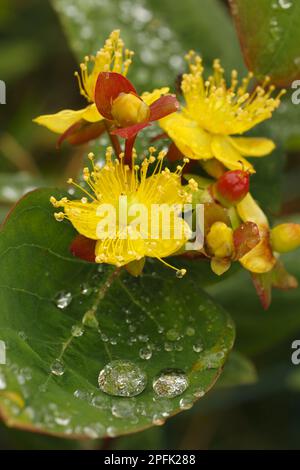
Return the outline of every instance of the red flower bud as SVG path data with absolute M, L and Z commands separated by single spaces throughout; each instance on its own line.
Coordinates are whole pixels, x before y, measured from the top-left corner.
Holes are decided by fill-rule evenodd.
M 236 170 L 232 171 L 229 171 L 223 174 L 219 179 L 215 185 L 215 190 L 217 198 L 225 205 L 236 205 L 246 196 L 249 191 L 249 173 L 245 171 L 241 170 Z

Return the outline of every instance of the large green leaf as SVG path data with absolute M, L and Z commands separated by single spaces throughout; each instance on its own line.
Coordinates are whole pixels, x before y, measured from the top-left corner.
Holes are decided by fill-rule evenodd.
M 271 76 L 273 82 L 279 85 L 287 86 L 294 80 L 300 76 L 300 3 L 296 0 L 230 0 L 233 16 L 235 20 L 245 60 L 249 69 L 250 69 L 257 75 L 261 77 L 267 75 Z
M 234 328 L 229 316 L 200 289 L 201 278 L 193 267 L 183 280 L 176 279 L 173 272 L 159 263 L 147 263 L 146 273 L 139 279 L 132 278 L 125 271 L 118 274 L 111 268 L 104 268 L 73 258 L 69 253 L 69 246 L 75 232 L 68 222 L 57 223 L 48 199 L 52 191 L 40 190 L 29 194 L 20 201 L 6 222 L 0 236 L 0 301 L 1 305 L 0 326 L 0 337 L 7 345 L 7 365 L 0 366 L 0 413 L 8 425 L 27 429 L 79 438 L 124 434 L 137 431 L 163 422 L 165 418 L 190 407 L 194 401 L 212 387 L 220 372 L 234 339 Z M 144 391 L 134 398 L 114 397 L 99 390 L 97 383 L 99 371 L 113 360 L 131 361 L 133 367 L 139 367 L 148 380 Z M 166 368 L 182 370 L 189 383 L 185 392 L 172 399 L 159 399 L 152 389 L 152 381 Z
M 114 29 L 121 29 L 127 47 L 135 51 L 134 63 L 131 70 L 130 75 L 136 85 L 151 87 L 173 85 L 177 75 L 185 70 L 184 55 L 191 48 L 201 53 L 206 61 L 211 62 L 215 57 L 219 57 L 227 67 L 243 69 L 242 58 L 236 36 L 228 14 L 219 0 L 188 0 L 182 4 L 178 3 L 175 9 L 172 0 L 166 0 L 159 2 L 152 0 L 133 0 L 129 2 L 122 0 L 90 0 L 84 2 L 80 0 L 52 0 L 52 3 L 59 15 L 70 43 L 77 57 L 81 61 L 86 54 L 93 53 L 101 47 L 108 34 Z M 217 39 L 216 30 L 222 31 L 222 42 Z

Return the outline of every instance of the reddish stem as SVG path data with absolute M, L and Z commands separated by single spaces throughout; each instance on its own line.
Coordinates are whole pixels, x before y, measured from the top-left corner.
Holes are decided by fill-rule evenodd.
M 132 153 L 134 144 L 136 137 L 136 136 L 133 137 L 125 140 L 125 150 L 124 163 L 130 167 L 131 169 L 132 165 Z
M 122 151 L 119 140 L 117 135 L 114 135 L 110 133 L 110 127 L 107 121 L 105 119 L 105 124 L 106 130 L 110 140 L 112 146 L 114 150 L 117 157 L 119 157 L 119 156 Z

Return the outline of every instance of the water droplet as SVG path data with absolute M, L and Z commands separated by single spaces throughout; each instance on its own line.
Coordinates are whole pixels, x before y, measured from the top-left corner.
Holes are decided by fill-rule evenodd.
M 290 0 L 278 0 L 278 5 L 283 9 L 288 9 L 292 7 L 293 6 L 293 2 Z
M 111 426 L 107 428 L 106 432 L 109 437 L 116 437 L 118 435 L 118 431 L 115 427 Z
M 75 390 L 73 395 L 74 395 L 75 398 L 83 400 L 88 400 L 90 396 L 89 392 L 85 391 L 83 391 L 78 389 L 76 390 Z
M 198 353 L 202 352 L 204 348 L 203 344 L 200 340 L 198 341 L 197 342 L 193 344 L 193 348 L 194 352 Z
M 163 369 L 160 373 L 153 381 L 153 387 L 154 391 L 158 396 L 163 397 L 172 398 L 180 395 L 187 389 L 189 385 L 188 378 L 182 370 L 176 369 Z
M 162 415 L 158 414 L 154 414 L 152 419 L 152 423 L 157 426 L 161 426 L 165 424 L 165 419 Z
M 19 330 L 18 335 L 21 339 L 25 341 L 27 338 L 27 336 L 25 332 L 24 331 L 20 331 Z
M 191 337 L 195 335 L 195 329 L 192 327 L 187 327 L 185 332 L 187 336 Z
M 147 377 L 145 373 L 142 369 L 132 362 L 127 360 L 114 360 L 106 365 L 100 372 L 98 380 L 99 386 L 102 391 L 110 395 L 117 396 L 131 397 L 140 394 L 145 389 L 147 382 Z
M 182 410 L 187 410 L 191 408 L 192 408 L 193 404 L 193 400 L 191 398 L 185 397 L 180 400 L 179 405 Z
M 90 286 L 86 283 L 85 283 L 81 285 L 81 293 L 86 296 L 92 295 L 91 294 L 93 291 L 92 287 Z
M 147 343 L 149 341 L 149 337 L 146 335 L 139 335 L 138 338 L 140 342 Z
M 175 329 L 173 328 L 171 329 L 166 332 L 166 336 L 169 341 L 175 341 L 180 337 L 180 333 Z
M 69 425 L 70 421 L 71 421 L 71 417 L 68 415 L 64 413 L 59 413 L 58 415 L 54 417 L 54 422 L 60 426 L 65 426 Z
M 105 433 L 105 428 L 102 424 L 98 423 L 94 423 L 96 424 L 91 424 L 87 426 L 86 425 L 83 429 L 84 434 L 90 438 L 95 439 L 102 437 Z
M 299 68 L 300 68 L 300 57 L 296 57 L 294 60 L 294 64 Z
M 56 359 L 51 365 L 50 370 L 51 368 L 51 373 L 57 376 L 61 376 L 63 375 L 65 370 L 64 365 L 62 361 L 58 359 Z
M 198 390 L 194 392 L 194 397 L 199 398 L 203 397 L 205 395 L 205 391 L 203 390 Z
M 139 351 L 139 355 L 141 359 L 148 360 L 152 357 L 152 350 L 151 348 L 147 346 L 148 347 L 142 348 Z
M 134 417 L 135 413 L 134 414 L 135 408 L 135 402 L 131 400 L 127 399 L 121 399 L 113 404 L 112 409 L 111 408 L 113 416 L 119 418 L 124 418 L 122 419 Z
M 84 331 L 84 330 L 83 326 L 79 324 L 80 325 L 73 325 L 71 329 L 71 332 L 72 336 L 77 337 L 79 337 L 83 335 Z
M 170 352 L 173 351 L 173 347 L 172 343 L 166 342 L 164 344 L 164 349 L 166 352 Z
M 7 384 L 6 385 L 6 380 L 3 374 L 0 374 L 0 390 L 4 390 L 5 389 Z
M 60 291 L 55 298 L 55 302 L 57 307 L 62 310 L 69 306 L 72 300 L 72 295 L 70 292 Z
M 104 398 L 106 397 L 99 395 L 97 395 L 92 398 L 92 403 L 91 401 L 92 406 L 93 406 L 100 409 L 106 409 L 110 406 L 109 405 L 107 401 L 107 398 Z

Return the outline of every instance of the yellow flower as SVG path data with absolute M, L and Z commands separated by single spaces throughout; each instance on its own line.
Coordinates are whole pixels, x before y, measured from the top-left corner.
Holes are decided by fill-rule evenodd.
M 132 60 L 133 52 L 125 48 L 123 40 L 120 37 L 120 30 L 114 30 L 106 41 L 104 47 L 99 50 L 95 56 L 86 56 L 83 63 L 80 64 L 80 72 L 75 72 L 79 85 L 81 95 L 85 97 L 89 103 L 87 107 L 77 110 L 66 109 L 54 114 L 44 115 L 38 117 L 34 119 L 36 123 L 46 127 L 55 133 L 62 134 L 68 130 L 73 125 L 82 120 L 92 123 L 98 122 L 104 119 L 98 111 L 94 102 L 94 92 L 97 79 L 100 72 L 105 72 L 109 71 L 119 73 L 126 76 Z M 140 96 L 146 104 L 150 105 L 162 95 L 168 93 L 169 88 L 163 88 L 149 93 L 147 92 Z
M 163 118 L 160 122 L 161 126 L 184 155 L 189 158 L 206 160 L 216 158 L 226 167 L 233 170 L 243 168 L 254 173 L 253 166 L 243 157 L 261 157 L 270 153 L 276 147 L 271 140 L 263 138 L 235 137 L 244 133 L 263 121 L 271 117 L 273 111 L 280 105 L 280 98 L 284 91 L 280 92 L 276 97 L 271 97 L 275 87 L 269 85 L 269 78 L 266 78 L 262 86 L 258 86 L 250 93 L 249 84 L 253 75 L 249 73 L 239 86 L 236 70 L 232 71 L 230 87 L 227 87 L 224 75 L 224 71 L 218 59 L 213 62 L 213 75 L 206 80 L 203 76 L 204 69 L 201 58 L 192 51 L 187 55 L 190 71 L 183 76 L 182 89 L 186 104 L 182 111 Z
M 57 221 L 68 219 L 79 233 L 89 239 L 95 241 L 95 262 L 123 266 L 136 260 L 140 260 L 146 256 L 159 259 L 165 264 L 173 268 L 163 258 L 175 253 L 184 245 L 190 236 L 191 232 L 188 225 L 181 216 L 183 204 L 191 202 L 191 186 L 182 187 L 181 182 L 182 167 L 180 165 L 174 173 L 167 168 L 162 168 L 165 152 L 160 152 L 156 158 L 153 154 L 155 150 L 152 146 L 149 150 L 150 154 L 140 165 L 135 164 L 136 155 L 134 151 L 132 169 L 124 163 L 124 157 L 122 153 L 119 159 L 112 159 L 112 148 L 108 147 L 106 154 L 106 164 L 102 167 L 95 164 L 93 154 L 89 154 L 93 167 L 92 171 L 85 167 L 83 171 L 84 179 L 89 188 L 87 189 L 78 185 L 71 180 L 69 182 L 79 188 L 85 193 L 85 197 L 80 200 L 70 200 L 63 198 L 59 201 L 52 197 L 51 202 L 56 207 L 62 207 L 64 211 L 55 214 Z M 172 209 L 168 220 L 169 236 L 165 236 L 165 227 L 162 214 L 162 223 L 157 223 L 153 233 L 152 216 L 152 207 L 160 207 L 167 206 Z M 109 217 L 106 212 L 107 208 L 113 208 L 117 215 L 112 224 L 107 228 Z M 141 207 L 146 211 L 144 220 L 137 223 L 137 215 Z M 178 270 L 179 277 L 185 274 L 185 270 Z M 149 166 L 154 166 L 149 177 L 148 172 Z

